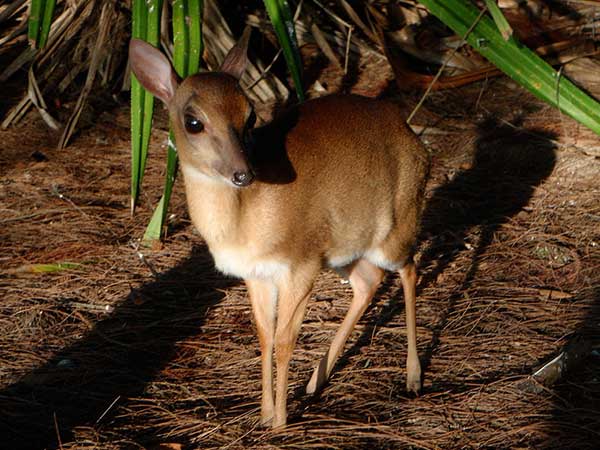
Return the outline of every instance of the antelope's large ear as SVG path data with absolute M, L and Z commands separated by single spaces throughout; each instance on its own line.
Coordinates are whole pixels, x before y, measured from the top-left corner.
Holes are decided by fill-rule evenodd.
M 251 34 L 251 27 L 247 26 L 244 31 L 242 36 L 236 44 L 229 51 L 220 67 L 219 71 L 227 73 L 239 80 L 245 71 L 249 61 L 247 56 L 247 52 L 250 34 Z
M 164 54 L 148 43 L 142 40 L 134 38 L 130 41 L 129 48 L 129 56 L 131 69 L 142 86 L 148 91 L 158 98 L 164 103 L 168 105 L 175 93 L 178 84 L 177 77 L 170 63 Z

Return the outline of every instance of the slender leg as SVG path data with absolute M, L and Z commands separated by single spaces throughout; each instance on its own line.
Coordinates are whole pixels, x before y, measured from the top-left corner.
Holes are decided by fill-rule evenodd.
M 275 405 L 275 411 L 273 421 L 273 428 L 280 428 L 285 426 L 287 421 L 287 398 L 289 365 L 303 319 L 311 288 L 318 269 L 313 267 L 293 270 L 288 279 L 278 283 L 279 294 L 277 323 L 275 335 L 275 350 L 277 374 Z
M 261 351 L 262 374 L 261 424 L 265 425 L 273 420 L 274 410 L 273 385 L 273 346 L 275 330 L 275 321 L 277 301 L 277 288 L 273 283 L 260 280 L 245 280 L 251 300 Z
M 348 278 L 351 284 L 354 295 L 351 304 L 343 322 L 338 329 L 328 350 L 315 369 L 306 389 L 307 394 L 313 394 L 322 387 L 329 377 L 336 362 L 343 350 L 346 342 L 353 330 L 356 324 L 368 306 L 380 283 L 384 275 L 384 271 L 366 260 L 358 260 L 350 269 Z
M 416 281 L 417 277 L 416 270 L 414 263 L 410 259 L 400 270 L 400 274 L 403 287 L 405 302 L 408 347 L 407 356 L 407 390 L 417 393 L 421 390 L 421 370 L 420 363 L 417 352 L 416 331 Z

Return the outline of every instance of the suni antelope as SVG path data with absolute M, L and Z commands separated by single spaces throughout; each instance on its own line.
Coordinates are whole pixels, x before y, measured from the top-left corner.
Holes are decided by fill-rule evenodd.
M 415 286 L 417 277 L 413 257 L 429 166 L 429 156 L 420 141 L 409 129 L 398 106 L 392 103 L 353 95 L 333 95 L 305 102 L 287 111 L 265 126 L 254 128 L 255 117 L 252 106 L 238 84 L 247 64 L 248 33 L 231 49 L 218 71 L 196 74 L 180 81 L 165 56 L 157 48 L 134 38 L 129 47 L 131 68 L 141 84 L 167 106 L 181 164 L 190 216 L 209 248 L 218 270 L 245 280 L 248 289 L 262 354 L 262 387 L 261 420 L 277 428 L 285 425 L 289 364 L 304 316 L 313 282 L 322 268 L 328 266 L 346 274 L 354 292 L 351 305 L 328 350 L 316 366 L 306 389 L 307 393 L 314 393 L 326 382 L 355 325 L 367 307 L 384 276 L 384 270 L 399 271 L 404 293 L 407 328 L 407 390 L 418 392 L 421 386 L 421 371 L 416 342 Z M 276 386 L 273 392 L 273 353 L 276 367 Z

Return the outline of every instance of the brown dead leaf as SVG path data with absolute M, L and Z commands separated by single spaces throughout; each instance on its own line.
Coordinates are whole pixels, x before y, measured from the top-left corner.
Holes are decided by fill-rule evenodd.
M 154 445 L 147 448 L 147 450 L 182 450 L 183 446 L 182 444 L 176 443 L 160 443 Z
M 571 298 L 574 296 L 570 293 L 552 289 L 538 289 L 539 296 L 545 299 L 564 299 Z

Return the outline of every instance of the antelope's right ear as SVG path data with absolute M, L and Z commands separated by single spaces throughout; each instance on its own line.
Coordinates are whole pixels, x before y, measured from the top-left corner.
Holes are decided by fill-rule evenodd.
M 129 48 L 129 57 L 131 69 L 142 86 L 148 91 L 158 98 L 167 105 L 169 104 L 174 95 L 178 85 L 177 77 L 170 63 L 164 54 L 148 43 L 139 39 L 134 38 L 130 41 Z

